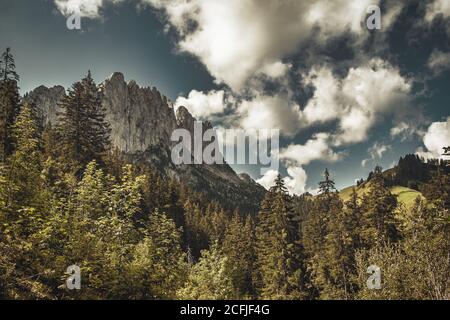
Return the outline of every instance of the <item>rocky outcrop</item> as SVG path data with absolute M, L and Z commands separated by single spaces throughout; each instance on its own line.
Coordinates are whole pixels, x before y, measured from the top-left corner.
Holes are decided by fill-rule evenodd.
M 170 146 L 170 138 L 173 130 L 177 128 L 177 122 L 175 116 L 174 111 L 167 98 L 160 93 L 156 88 L 140 87 L 133 81 L 126 83 L 124 77 L 121 73 L 114 73 L 110 78 L 104 81 L 101 85 L 102 103 L 107 112 L 106 120 L 111 124 L 111 138 L 113 145 L 118 147 L 121 151 L 132 154 L 138 152 L 146 151 L 148 148 L 161 145 L 164 146 Z
M 60 86 L 56 86 L 49 88 L 44 86 L 40 86 L 25 96 L 25 100 L 32 103 L 36 105 L 41 114 L 44 126 L 50 123 L 55 124 L 57 121 L 58 104 L 66 94 L 64 87 Z
M 175 112 L 170 101 L 155 88 L 137 86 L 135 81 L 126 82 L 122 73 L 116 72 L 99 85 L 99 92 L 101 96 L 102 104 L 106 111 L 106 118 L 111 127 L 111 142 L 132 161 L 149 163 L 163 175 L 175 178 L 187 184 L 195 190 L 207 193 L 212 199 L 248 210 L 255 211 L 265 191 L 249 177 L 239 177 L 228 164 L 202 165 L 174 165 L 170 157 L 173 144 L 170 139 L 173 131 L 178 128 L 184 128 L 193 134 L 195 119 L 186 108 L 181 107 Z M 49 88 L 41 86 L 29 93 L 26 98 L 36 106 L 43 114 L 44 124 L 57 123 L 58 105 L 65 95 L 65 89 L 60 86 Z M 204 122 L 202 126 L 203 131 L 212 127 L 209 122 Z

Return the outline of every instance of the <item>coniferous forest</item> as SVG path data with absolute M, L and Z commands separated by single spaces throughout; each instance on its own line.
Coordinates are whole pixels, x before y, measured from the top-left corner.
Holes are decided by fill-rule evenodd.
M 258 212 L 246 212 L 230 204 L 219 203 L 175 180 L 162 176 L 148 164 L 128 161 L 110 142 L 110 128 L 98 96 L 98 87 L 90 73 L 72 85 L 59 108 L 57 125 L 42 125 L 40 111 L 19 96 L 20 77 L 17 73 L 12 52 L 8 49 L 1 55 L 0 72 L 0 299 L 266 299 L 270 300 L 357 299 L 450 299 L 450 173 L 444 161 L 427 162 L 411 155 L 401 159 L 395 176 L 377 166 L 367 180 L 361 180 L 345 200 L 336 189 L 331 173 L 326 170 L 317 195 L 290 196 L 280 175 L 260 203 Z M 393 185 L 402 185 L 420 191 L 412 206 L 405 206 L 389 188 Z M 82 290 L 66 289 L 67 268 L 73 265 L 80 266 Z M 368 268 L 374 265 L 381 269 L 381 288 L 368 288 Z

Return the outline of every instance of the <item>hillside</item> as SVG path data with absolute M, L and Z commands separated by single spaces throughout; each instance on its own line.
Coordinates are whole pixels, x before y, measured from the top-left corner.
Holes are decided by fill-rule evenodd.
M 399 202 L 404 204 L 407 208 L 411 208 L 414 204 L 415 199 L 419 196 L 424 197 L 420 192 L 406 187 L 400 186 L 394 186 L 389 188 L 392 194 L 396 195 Z M 341 198 L 345 201 L 349 200 L 354 186 L 350 186 L 341 190 L 340 193 Z M 369 190 L 370 186 L 370 182 L 357 187 L 357 194 L 361 197 Z

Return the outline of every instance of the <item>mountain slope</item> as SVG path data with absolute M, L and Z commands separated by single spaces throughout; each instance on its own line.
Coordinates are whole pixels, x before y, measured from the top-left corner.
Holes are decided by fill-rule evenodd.
M 394 186 L 389 188 L 392 194 L 396 195 L 399 202 L 404 204 L 407 208 L 411 208 L 414 204 L 415 199 L 419 196 L 423 198 L 423 196 L 420 192 L 406 187 L 400 186 Z M 349 200 L 352 193 L 352 188 L 356 187 L 358 196 L 362 197 L 366 193 L 367 193 L 370 187 L 370 182 L 357 187 L 356 186 L 351 186 L 343 189 L 339 192 L 341 197 L 343 201 Z

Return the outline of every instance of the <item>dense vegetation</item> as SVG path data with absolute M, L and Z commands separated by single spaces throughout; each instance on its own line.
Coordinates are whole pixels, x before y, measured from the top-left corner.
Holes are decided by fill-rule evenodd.
M 449 216 L 450 194 L 450 176 L 440 164 L 421 185 L 426 200 L 419 197 L 412 208 L 405 208 L 391 192 L 380 167 L 373 172 L 366 192 L 360 197 L 355 188 L 347 201 L 343 202 L 327 170 L 318 196 L 305 195 L 298 197 L 290 197 L 280 176 L 266 195 L 256 216 L 237 210 L 230 212 L 201 194 L 190 190 L 178 182 L 160 176 L 147 165 L 127 163 L 119 152 L 111 148 L 108 137 L 109 131 L 97 94 L 97 88 L 90 75 L 73 85 L 61 106 L 60 123 L 56 126 L 43 126 L 36 108 L 20 100 L 13 57 L 8 49 L 3 55 L 0 71 L 0 298 L 5 299 L 396 299 L 450 299 L 450 221 Z M 80 265 L 82 278 L 82 289 L 70 291 L 65 287 L 67 266 Z M 370 291 L 366 285 L 369 265 L 378 265 L 382 272 L 382 289 Z

